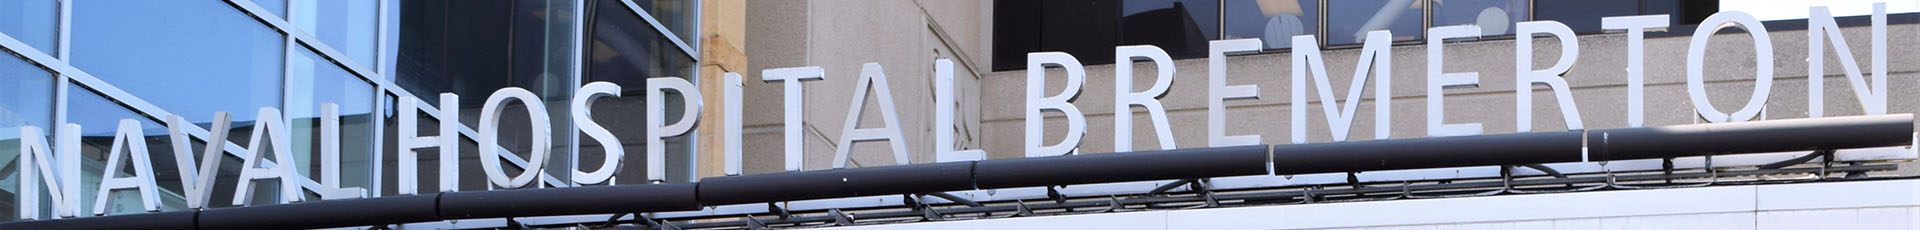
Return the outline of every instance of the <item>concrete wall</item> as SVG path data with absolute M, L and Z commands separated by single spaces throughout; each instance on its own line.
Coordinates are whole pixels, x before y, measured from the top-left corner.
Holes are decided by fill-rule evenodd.
M 980 119 L 977 101 L 980 77 L 987 66 L 991 1 L 980 0 L 932 1 L 777 0 L 748 2 L 746 11 L 748 70 L 741 73 L 745 78 L 744 112 L 745 160 L 743 170 L 749 174 L 783 171 L 782 89 L 780 84 L 759 81 L 761 70 L 786 67 L 819 66 L 826 70 L 826 80 L 805 83 L 805 170 L 830 169 L 851 101 L 860 97 L 867 97 L 861 128 L 884 127 L 877 103 L 871 92 L 854 92 L 863 63 L 878 63 L 883 66 L 913 162 L 933 162 L 932 105 L 934 59 L 953 59 L 956 63 L 957 94 L 966 101 L 958 116 L 959 142 L 977 149 Z M 895 162 L 888 142 L 857 143 L 849 167 L 887 165 Z
M 830 169 L 850 101 L 866 92 L 852 92 L 862 63 L 875 62 L 884 65 L 914 163 L 933 162 L 931 64 L 935 58 L 957 58 L 957 87 L 962 108 L 957 115 L 958 146 L 987 151 L 990 158 L 1023 157 L 1025 70 L 990 72 L 991 1 L 879 1 L 796 0 L 790 1 L 752 1 L 747 4 L 747 57 L 745 112 L 745 170 L 750 174 L 782 171 L 782 85 L 758 81 L 762 69 L 816 65 L 827 69 L 826 80 L 805 83 L 805 169 Z M 1446 72 L 1480 72 L 1479 88 L 1446 89 L 1447 123 L 1483 123 L 1486 134 L 1515 133 L 1514 46 L 1511 37 L 1446 44 Z M 1226 71 L 1230 84 L 1256 84 L 1262 98 L 1228 102 L 1229 135 L 1262 134 L 1264 144 L 1290 144 L 1291 102 L 1291 86 L 1291 54 L 1284 50 L 1229 57 Z M 1586 129 L 1626 128 L 1625 34 L 1580 35 L 1580 57 L 1566 77 Z M 1689 36 L 1652 38 L 1646 44 L 1646 126 L 1698 123 L 1684 82 L 1684 62 Z M 1754 83 L 1753 41 L 1731 29 L 1712 38 L 1707 56 L 1707 91 L 1714 108 L 1730 113 L 1747 101 Z M 1426 137 L 1425 44 L 1416 41 L 1393 47 L 1391 138 Z M 1771 31 L 1775 76 L 1764 119 L 1807 118 L 1806 31 Z M 1176 79 L 1164 100 L 1178 148 L 1206 147 L 1206 58 L 1176 60 Z M 1088 115 L 1088 132 L 1079 152 L 1090 154 L 1113 150 L 1113 65 L 1087 66 L 1087 81 L 1075 105 Z M 1891 113 L 1920 112 L 1920 102 L 1907 93 L 1920 91 L 1920 36 L 1913 36 L 1920 25 L 1900 24 L 1890 26 Z M 1828 49 L 1824 92 L 1827 117 L 1863 114 L 1833 50 Z M 1359 48 L 1327 49 L 1324 56 L 1335 95 L 1347 94 Z M 1550 91 L 1534 90 L 1532 131 L 1565 130 L 1559 107 Z M 1309 143 L 1331 142 L 1332 138 L 1316 92 L 1308 92 L 1307 117 Z M 1349 140 L 1374 139 L 1374 97 L 1367 91 L 1355 114 Z M 892 165 L 894 160 L 886 143 L 857 143 L 851 166 Z M 1144 110 L 1134 109 L 1132 148 L 1140 151 L 1159 147 Z M 1863 26 L 1842 29 L 1863 71 L 1869 68 L 1869 30 Z M 1560 56 L 1556 40 L 1542 39 L 1536 41 L 1534 66 L 1544 68 Z M 1057 113 L 1049 113 L 1044 140 L 1049 144 L 1061 140 L 1065 124 Z M 1135 91 L 1148 88 L 1155 67 L 1144 63 L 1136 66 Z M 868 100 L 861 127 L 882 127 L 876 103 Z M 1047 93 L 1062 91 L 1062 70 L 1050 69 Z
M 1448 123 L 1482 123 L 1486 134 L 1515 133 L 1514 44 L 1510 38 L 1445 44 L 1445 72 L 1479 72 L 1481 84 L 1477 88 L 1445 90 L 1445 118 Z M 1254 55 L 1229 56 L 1226 72 L 1229 84 L 1258 84 L 1260 99 L 1227 102 L 1228 135 L 1261 135 L 1264 144 L 1290 144 L 1291 93 L 1291 87 L 1291 54 L 1283 50 Z M 1586 129 L 1627 128 L 1625 34 L 1580 35 L 1580 57 L 1566 78 L 1572 88 L 1572 95 Z M 1690 37 L 1650 38 L 1646 44 L 1646 80 L 1645 125 L 1652 126 L 1698 123 L 1685 84 L 1685 54 Z M 1755 83 L 1752 41 L 1743 33 L 1713 35 L 1706 57 L 1706 89 L 1714 108 L 1730 113 L 1745 104 Z M 1392 49 L 1391 138 L 1426 138 L 1426 46 L 1422 44 L 1397 45 Z M 1775 76 L 1764 119 L 1807 118 L 1806 32 L 1798 31 L 1772 31 Z M 1171 118 L 1172 131 L 1180 148 L 1206 147 L 1207 59 L 1176 59 L 1176 80 L 1163 101 Z M 1920 91 L 1920 47 L 1920 38 L 1911 35 L 1920 30 L 1920 25 L 1890 25 L 1890 113 L 1920 113 L 1920 101 L 1911 92 Z M 1088 133 L 1082 146 L 1082 154 L 1112 151 L 1113 66 L 1107 65 L 1087 66 L 1087 82 L 1075 105 L 1088 115 Z M 984 149 L 994 158 L 1022 157 L 1024 107 L 1017 105 L 983 107 Z M 1828 48 L 1824 93 L 1826 117 L 1863 114 L 1832 50 Z M 992 72 L 982 83 L 982 101 L 1025 101 L 1025 71 Z M 1325 50 L 1324 55 L 1335 96 L 1345 97 L 1360 49 Z M 1533 92 L 1533 132 L 1567 129 L 1551 92 L 1538 85 Z M 1317 92 L 1308 91 L 1307 122 L 1310 144 L 1332 141 Z M 1369 82 L 1348 140 L 1371 140 L 1374 136 L 1373 86 Z M 1843 29 L 1862 71 L 1869 69 L 1870 31 L 1865 27 Z M 1151 149 L 1159 147 L 1143 109 L 1135 109 L 1133 149 Z M 1559 43 L 1544 37 L 1536 41 L 1534 66 L 1544 69 L 1559 57 Z M 1046 144 L 1061 141 L 1066 122 L 1055 113 L 1046 121 Z M 1144 63 L 1135 65 L 1135 90 L 1145 90 L 1155 67 Z M 1064 84 L 1063 70 L 1049 69 L 1048 94 L 1060 92 Z

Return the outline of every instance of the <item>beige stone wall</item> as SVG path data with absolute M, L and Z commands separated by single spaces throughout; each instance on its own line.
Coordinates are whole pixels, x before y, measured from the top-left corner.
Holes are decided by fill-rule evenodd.
M 1446 44 L 1443 70 L 1447 72 L 1480 72 L 1479 88 L 1445 90 L 1445 116 L 1447 123 L 1482 123 L 1486 134 L 1515 133 L 1514 46 L 1511 38 Z M 1291 53 L 1277 52 L 1228 57 L 1227 75 L 1229 84 L 1258 84 L 1261 99 L 1228 102 L 1229 135 L 1261 134 L 1264 144 L 1290 144 L 1291 92 L 1291 85 Z M 1625 34 L 1580 35 L 1580 58 L 1566 77 L 1582 119 L 1587 129 L 1627 128 Z M 1685 54 L 1690 37 L 1650 38 L 1646 45 L 1646 126 L 1698 123 L 1685 84 Z M 1714 107 L 1730 113 L 1746 103 L 1754 84 L 1753 41 L 1742 33 L 1715 35 L 1710 41 L 1706 64 L 1706 89 Z M 1391 137 L 1396 139 L 1426 137 L 1426 45 L 1407 43 L 1393 48 Z M 1772 31 L 1775 77 L 1764 115 L 1766 119 L 1807 118 L 1806 31 Z M 1206 58 L 1176 60 L 1176 80 L 1164 99 L 1179 148 L 1206 147 Z M 1920 30 L 1920 25 L 1891 25 L 1889 60 L 1890 113 L 1920 113 L 1920 103 L 1911 92 L 1920 92 L 1920 38 L 1896 35 Z M 1088 66 L 1086 87 L 1075 105 L 1088 115 L 1088 134 L 1082 147 L 1082 153 L 1111 152 L 1112 144 L 1113 67 L 1109 65 Z M 1022 157 L 1024 106 L 985 106 L 983 147 L 993 158 Z M 1863 114 L 1832 49 L 1826 51 L 1825 108 L 1827 117 Z M 990 74 L 982 84 L 983 101 L 1024 101 L 1025 71 L 1004 71 Z M 1533 132 L 1565 130 L 1560 109 L 1551 93 L 1542 86 L 1533 87 Z M 1337 97 L 1345 97 L 1360 49 L 1325 50 L 1329 78 Z M 1331 142 L 1317 92 L 1308 91 L 1307 120 L 1309 143 Z M 1372 85 L 1368 85 L 1348 140 L 1370 140 L 1374 138 Z M 1869 31 L 1865 26 L 1843 29 L 1856 60 L 1867 70 L 1870 56 Z M 1158 148 L 1144 110 L 1135 109 L 1134 149 Z M 1534 65 L 1543 69 L 1559 57 L 1559 43 L 1544 37 L 1536 41 Z M 1046 122 L 1048 144 L 1061 140 L 1066 123 L 1056 116 Z M 1048 93 L 1058 93 L 1063 85 L 1063 73 L 1056 69 L 1050 72 Z M 1150 82 L 1153 66 L 1137 63 L 1135 81 Z M 1136 82 L 1137 91 L 1148 86 Z
M 781 85 L 757 81 L 761 69 L 819 65 L 827 70 L 827 80 L 805 83 L 806 170 L 829 169 L 849 101 L 859 94 L 852 92 L 862 63 L 876 62 L 885 66 L 915 164 L 932 162 L 931 65 L 934 59 L 961 57 L 956 76 L 962 108 L 957 116 L 959 146 L 986 150 L 991 158 L 1022 157 L 1025 71 L 981 72 L 990 65 L 991 1 L 751 1 L 747 6 L 747 55 L 752 61 L 746 73 L 746 171 L 751 174 L 781 171 Z M 1487 134 L 1515 133 L 1513 39 L 1500 38 L 1446 44 L 1446 72 L 1480 72 L 1479 88 L 1445 90 L 1448 123 L 1482 122 Z M 1290 144 L 1291 94 L 1291 86 L 1291 54 L 1281 49 L 1260 54 L 1228 57 L 1227 73 L 1230 84 L 1258 84 L 1261 99 L 1228 102 L 1229 135 L 1260 134 L 1265 144 Z M 1626 128 L 1625 34 L 1580 35 L 1580 58 L 1566 78 L 1587 129 Z M 1697 123 L 1684 80 L 1684 63 L 1688 37 L 1651 38 L 1646 45 L 1646 126 Z M 1426 45 L 1416 42 L 1393 46 L 1391 137 L 1396 139 L 1426 137 Z M 1707 90 L 1714 107 L 1730 113 L 1746 102 L 1754 83 L 1751 41 L 1742 33 L 1714 35 L 1707 56 Z M 1805 30 L 1772 31 L 1775 79 L 1764 117 L 1768 119 L 1807 118 L 1806 35 Z M 1179 148 L 1206 147 L 1206 58 L 1176 60 L 1176 80 L 1164 101 Z M 1920 103 L 1912 94 L 1920 90 L 1920 37 L 1912 36 L 1920 25 L 1899 23 L 1890 27 L 1891 113 L 1920 113 Z M 1081 153 L 1104 153 L 1113 150 L 1113 67 L 1109 65 L 1087 66 L 1087 83 L 1074 104 L 1088 116 L 1088 130 Z M 1863 114 L 1832 50 L 1828 49 L 1824 96 L 1827 117 Z M 1325 50 L 1325 60 L 1336 96 L 1346 94 L 1359 48 Z M 1533 131 L 1565 130 L 1555 98 L 1542 87 L 1534 87 Z M 1315 143 L 1332 141 L 1317 93 L 1309 92 L 1307 110 L 1308 141 Z M 1359 106 L 1349 140 L 1373 140 L 1374 97 L 1368 91 Z M 855 167 L 894 164 L 885 143 L 858 144 L 853 159 Z M 1158 146 L 1144 110 L 1135 109 L 1133 149 L 1152 149 Z M 1869 65 L 1869 32 L 1865 26 L 1843 29 L 1859 64 Z M 1544 68 L 1560 56 L 1557 41 L 1543 39 L 1536 41 L 1534 66 Z M 1066 123 L 1055 114 L 1046 124 L 1046 142 L 1060 141 Z M 1138 64 L 1135 90 L 1147 89 L 1154 66 Z M 874 102 L 869 102 L 862 128 L 882 126 Z M 1051 70 L 1047 93 L 1060 92 L 1063 72 Z
M 978 149 L 980 107 L 977 102 L 980 78 L 987 67 L 991 1 L 980 0 L 934 1 L 775 0 L 771 1 L 749 1 L 746 7 L 747 57 L 751 61 L 744 75 L 744 171 L 751 174 L 783 171 L 782 85 L 760 81 L 760 71 L 771 68 L 819 66 L 826 70 L 826 80 L 804 82 L 805 170 L 831 169 L 833 154 L 844 126 L 850 102 L 858 97 L 869 97 L 860 127 L 883 127 L 876 99 L 871 98 L 871 92 L 854 92 L 863 63 L 878 63 L 882 65 L 898 110 L 905 138 L 914 163 L 933 161 L 932 65 L 935 58 L 955 59 L 957 94 L 967 102 L 956 116 L 959 143 Z M 895 161 L 887 142 L 857 143 L 849 167 L 892 165 Z

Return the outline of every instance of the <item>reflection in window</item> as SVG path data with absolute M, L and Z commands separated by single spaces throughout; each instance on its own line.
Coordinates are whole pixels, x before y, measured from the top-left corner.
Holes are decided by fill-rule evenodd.
M 696 34 L 698 9 L 696 8 L 698 0 L 635 0 L 631 1 L 655 19 L 672 33 L 678 35 L 678 39 L 690 46 L 696 45 Z
M 284 40 L 278 33 L 229 5 L 215 1 L 76 1 L 72 7 L 72 64 L 117 87 L 195 123 L 209 123 L 215 111 L 233 112 L 236 124 L 249 124 L 260 107 L 278 107 L 281 102 Z
M 624 146 L 626 153 L 614 183 L 625 184 L 645 183 L 646 164 L 645 149 L 646 135 L 644 126 L 646 77 L 678 77 L 691 79 L 693 60 L 665 39 L 665 35 L 654 29 L 634 14 L 621 7 L 616 0 L 594 1 L 589 16 L 589 46 L 585 52 L 588 60 L 582 83 L 601 81 L 612 82 L 623 87 L 622 97 L 598 99 L 592 106 L 594 121 L 610 130 Z M 669 139 L 667 182 L 687 182 L 692 176 L 690 134 Z M 605 149 L 589 136 L 580 135 L 581 167 L 599 167 Z M 665 108 L 681 108 L 678 104 L 681 100 L 677 94 L 670 94 Z M 666 117 L 678 117 L 683 111 L 668 109 Z
M 1229 0 L 1224 8 L 1225 13 L 1226 39 L 1259 38 L 1267 50 L 1291 48 L 1291 36 L 1317 34 L 1319 18 L 1319 0 Z
M 57 42 L 58 1 L 54 0 L 9 0 L 0 2 L 0 32 L 24 43 L 49 55 L 58 55 Z
M 1213 0 L 1131 0 L 1122 2 L 1121 13 L 1121 28 L 1119 32 L 1120 45 L 1150 44 L 1166 49 L 1173 57 L 1198 57 L 1205 56 L 1207 41 L 1219 39 L 1219 1 Z
M 1327 32 L 1323 37 L 1328 45 L 1340 45 L 1359 44 L 1363 42 L 1368 31 L 1381 30 L 1391 30 L 1395 41 L 1415 40 L 1422 38 L 1422 21 L 1424 16 L 1422 10 L 1425 0 L 1351 0 L 1349 1 L 1329 1 L 1326 11 L 1328 15 Z
M 45 70 L 17 58 L 5 52 L 0 52 L 0 82 L 6 82 L 0 85 L 0 200 L 0 218 L 0 222 L 15 220 L 18 215 L 14 202 L 18 200 L 16 196 L 19 192 L 20 172 L 22 162 L 18 162 L 20 138 L 20 126 L 39 126 L 47 136 L 42 138 L 50 138 L 53 130 L 51 124 L 53 92 L 53 76 Z
M 378 14 L 378 0 L 296 0 L 291 8 L 296 18 L 289 20 L 299 29 L 313 35 L 329 46 L 346 55 L 357 63 L 368 65 L 374 63 L 377 46 Z
M 1476 25 L 1480 26 L 1483 36 L 1502 35 L 1510 35 L 1515 33 L 1512 24 L 1527 21 L 1528 1 L 1524 0 L 1446 0 L 1434 2 L 1434 8 L 1435 17 L 1433 21 L 1433 26 Z
M 497 90 L 509 87 L 523 88 L 537 95 L 545 106 L 551 122 L 553 143 L 550 157 L 544 167 L 551 178 L 561 182 L 569 181 L 569 132 L 571 126 L 568 105 L 574 86 L 572 77 L 572 1 L 562 0 L 527 1 L 492 0 L 480 1 L 423 0 L 419 1 L 401 1 L 400 41 L 394 83 L 432 106 L 455 106 L 461 109 L 459 120 L 468 127 L 477 127 L 484 101 Z M 526 125 L 529 119 L 523 101 L 508 101 L 501 118 L 499 145 L 524 159 L 530 156 L 532 130 Z M 474 147 L 463 146 L 462 153 L 461 190 L 484 190 L 487 183 Z M 460 95 L 459 102 L 441 102 L 436 95 L 448 92 Z M 437 124 L 423 118 L 423 135 L 434 135 L 424 130 L 434 130 Z M 422 178 L 421 192 L 436 191 L 426 178 Z M 504 163 L 509 174 L 517 175 L 520 169 Z M 463 138 L 470 144 L 473 138 Z
M 369 159 L 373 150 L 373 128 L 374 90 L 370 84 L 304 47 L 299 47 L 296 55 L 291 57 L 290 74 L 288 79 L 294 87 L 287 92 L 291 103 L 286 107 L 286 116 L 290 121 L 293 154 L 295 158 L 304 160 L 301 173 L 317 181 L 324 180 L 320 176 L 321 164 L 321 103 L 333 103 L 338 106 L 341 167 L 341 187 L 371 188 Z
M 145 213 L 137 190 L 122 190 L 111 193 L 108 198 L 95 197 L 105 170 L 105 165 L 121 120 L 131 119 L 139 122 L 148 149 L 154 175 L 145 175 L 153 178 L 158 185 L 163 211 L 185 210 L 185 204 L 177 168 L 164 166 L 174 165 L 172 147 L 167 128 L 161 123 L 140 115 L 87 89 L 74 85 L 69 88 L 68 110 L 67 122 L 81 125 L 81 174 L 82 212 L 91 215 L 94 202 L 99 199 L 114 199 L 106 208 L 109 215 Z M 130 161 L 120 169 L 114 170 L 118 178 L 135 174 Z

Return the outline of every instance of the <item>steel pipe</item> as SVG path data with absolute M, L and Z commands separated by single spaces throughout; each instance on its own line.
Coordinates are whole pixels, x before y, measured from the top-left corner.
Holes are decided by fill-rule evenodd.
M 1543 163 L 1581 161 L 1582 131 L 1570 131 L 1405 139 L 1286 145 L 1273 146 L 1273 161 L 1275 173 L 1284 175 L 1387 170 Z
M 1589 132 L 1588 141 L 1596 161 L 1698 156 L 1713 154 L 1779 152 L 1824 149 L 1841 149 L 1909 145 L 1913 142 L 1914 122 L 1912 114 L 1858 116 L 1792 119 L 1727 123 L 1702 124 L 1599 130 Z
M 705 205 L 726 205 L 830 198 L 938 192 L 973 189 L 973 172 L 974 162 L 950 162 L 945 163 L 898 165 L 752 175 L 704 178 L 698 185 L 699 201 Z
M 1245 146 L 1092 154 L 979 161 L 975 166 L 974 179 L 978 188 L 984 189 L 1122 182 L 1152 180 L 1202 178 L 1267 174 L 1268 153 L 1265 145 Z

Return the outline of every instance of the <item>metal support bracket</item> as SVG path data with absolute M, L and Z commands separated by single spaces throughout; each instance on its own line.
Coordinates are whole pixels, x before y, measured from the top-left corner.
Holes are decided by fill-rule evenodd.
M 849 226 L 854 224 L 854 220 L 852 216 L 843 212 L 839 209 L 830 209 L 827 214 L 832 217 L 834 226 Z
M 768 212 L 776 215 L 783 220 L 792 218 L 792 213 L 786 209 L 779 206 L 775 202 L 767 203 Z

